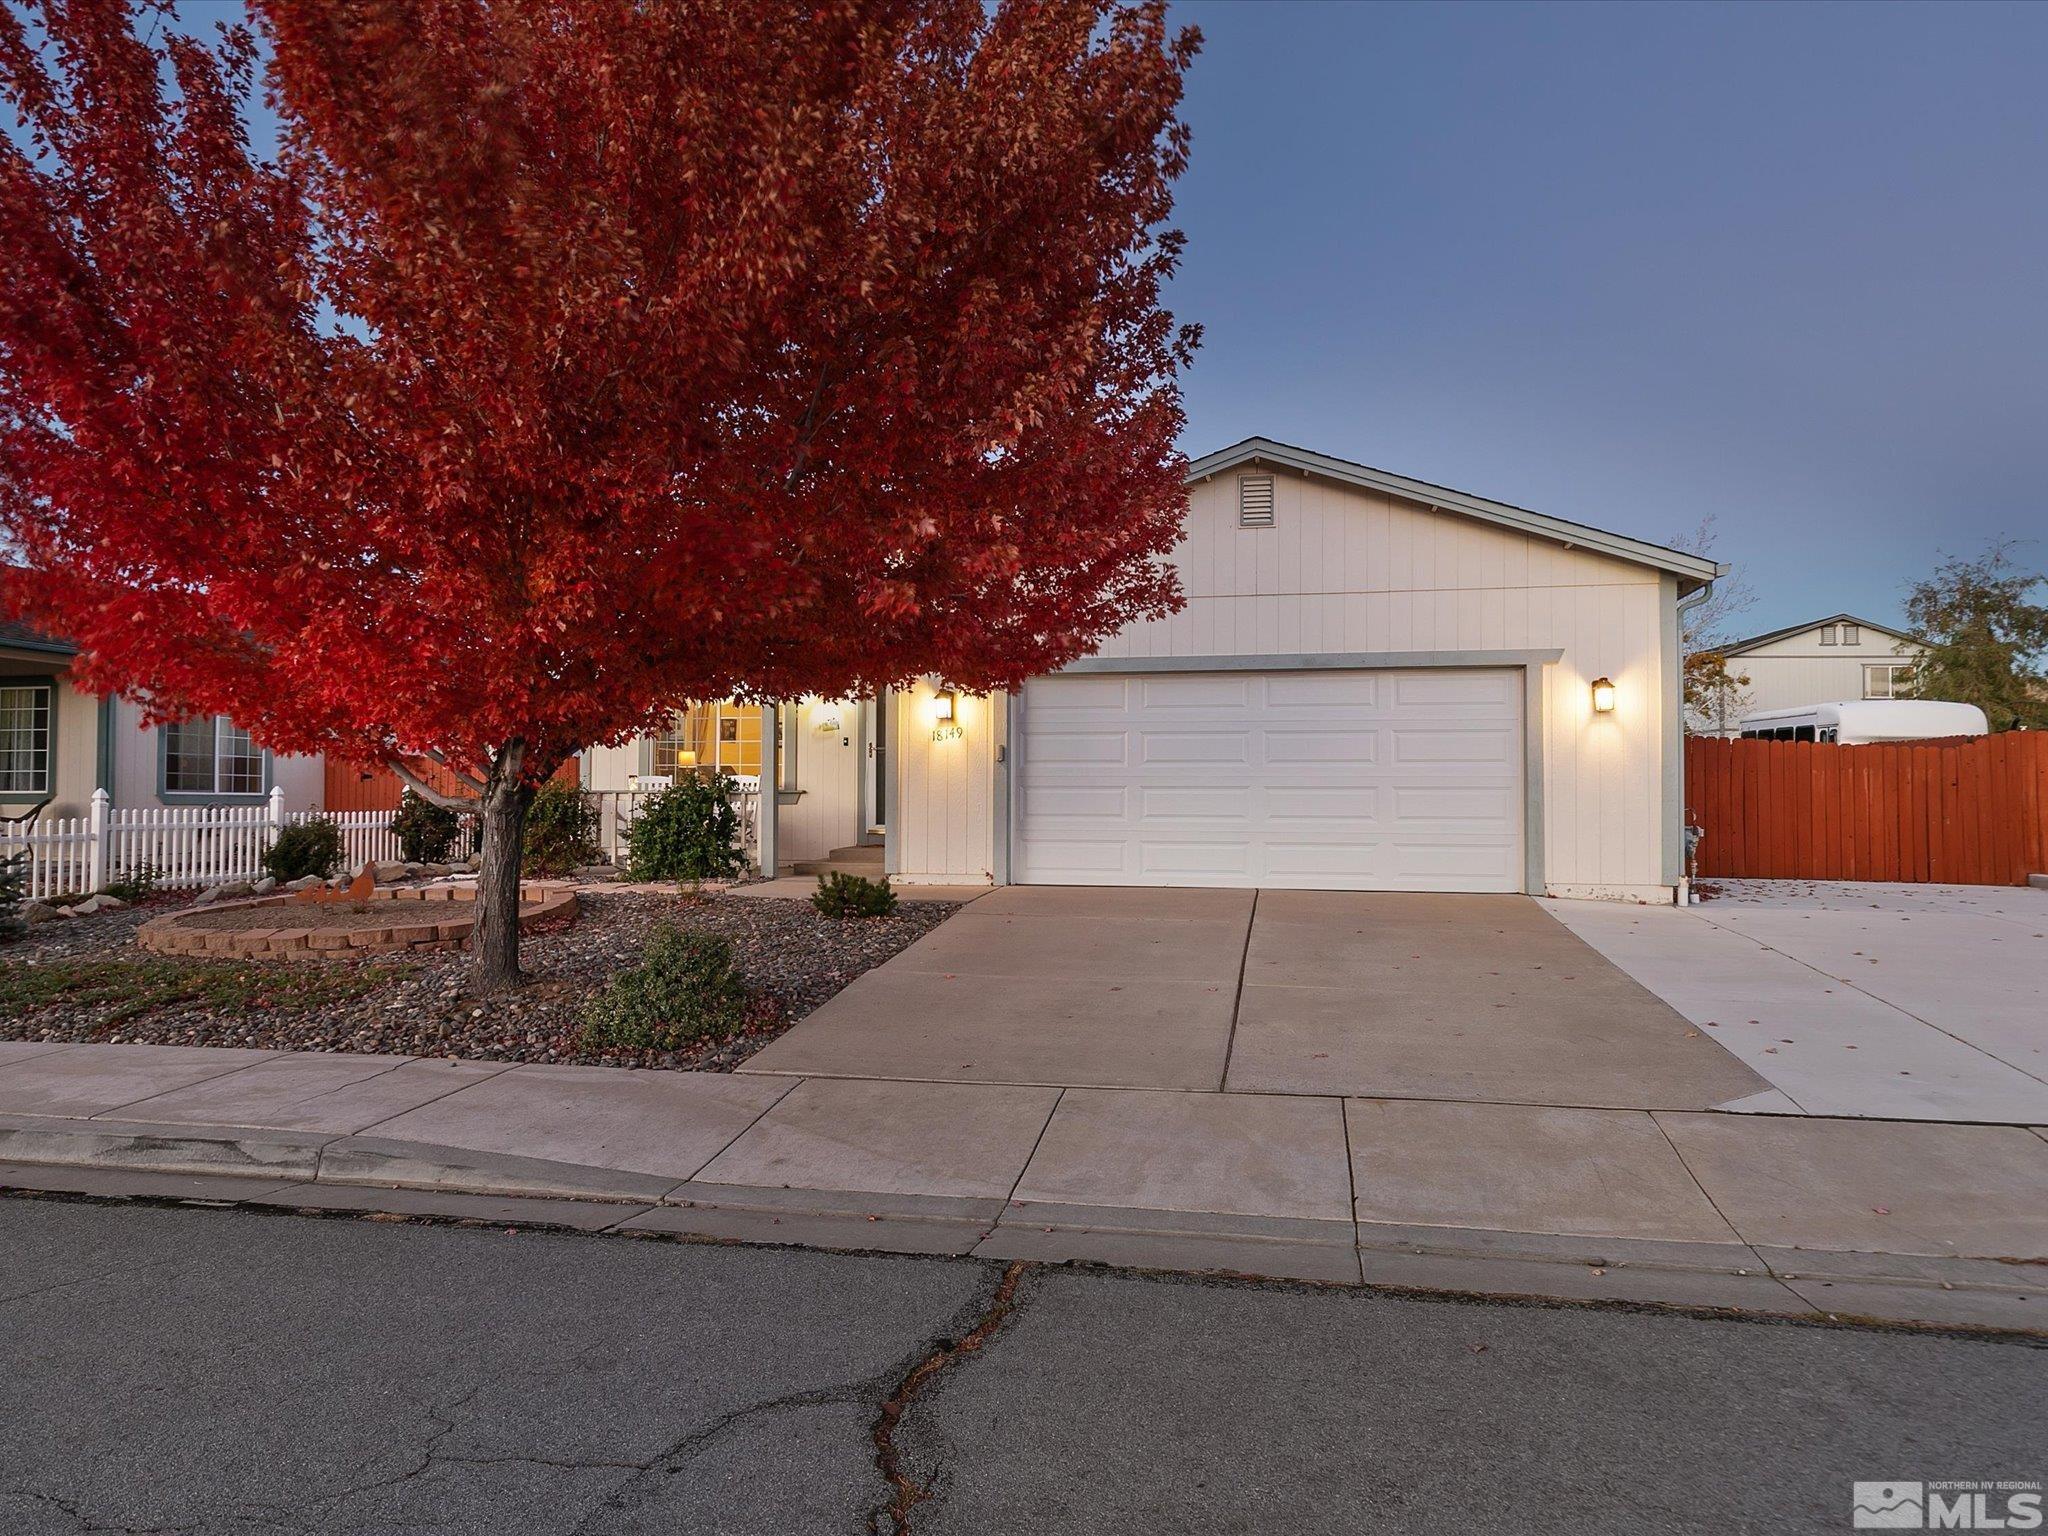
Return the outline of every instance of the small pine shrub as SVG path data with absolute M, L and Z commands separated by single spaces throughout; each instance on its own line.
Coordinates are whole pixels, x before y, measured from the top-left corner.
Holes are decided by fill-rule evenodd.
M 720 773 L 707 779 L 691 775 L 672 787 L 656 792 L 642 807 L 626 834 L 628 871 L 634 879 L 692 881 L 729 878 L 742 872 L 746 860 L 738 845 L 740 819 L 732 798 L 735 784 L 730 774 Z
M 0 859 L 0 942 L 18 938 L 26 928 L 21 915 L 21 908 L 26 898 L 30 871 L 30 852 L 24 850 Z
M 460 819 L 454 810 L 435 804 L 408 787 L 401 796 L 401 804 L 391 820 L 390 829 L 398 839 L 402 861 L 409 863 L 442 863 L 447 861 L 460 833 Z
M 539 787 L 527 812 L 522 855 L 522 873 L 546 877 L 566 875 L 580 867 L 600 862 L 603 856 L 599 845 L 600 813 L 576 787 L 551 780 Z
M 822 915 L 838 919 L 888 916 L 897 906 L 897 897 L 886 878 L 878 881 L 838 871 L 819 876 L 818 887 L 811 904 Z
M 131 905 L 146 899 L 158 889 L 163 877 L 163 872 L 151 864 L 143 863 L 131 869 L 125 874 L 108 881 L 103 888 L 103 893 Z
M 583 1041 L 591 1048 L 617 1047 L 669 1051 L 728 1036 L 746 1026 L 750 1011 L 749 993 L 736 967 L 731 943 L 723 937 L 685 931 L 671 925 L 657 929 L 649 939 L 641 964 L 617 975 L 584 1009 Z
M 263 863 L 267 873 L 282 883 L 314 875 L 325 877 L 333 874 L 342 859 L 342 841 L 338 825 L 328 817 L 319 816 L 285 826 L 264 856 Z

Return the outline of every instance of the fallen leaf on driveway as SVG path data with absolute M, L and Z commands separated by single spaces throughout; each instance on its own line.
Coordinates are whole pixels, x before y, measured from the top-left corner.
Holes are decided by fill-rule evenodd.
M 1875 1206 L 1871 1208 L 1874 1214 L 1883 1215 L 1890 1215 L 1889 1207 Z

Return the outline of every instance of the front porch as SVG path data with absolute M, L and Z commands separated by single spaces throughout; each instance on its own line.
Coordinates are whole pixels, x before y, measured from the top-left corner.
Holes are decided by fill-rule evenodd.
M 639 798 L 671 784 L 683 773 L 729 772 L 739 782 L 748 851 L 767 880 L 800 879 L 806 893 L 817 875 L 837 871 L 914 886 L 985 889 L 995 882 L 993 772 L 998 701 L 962 696 L 953 704 L 960 718 L 940 724 L 936 719 L 937 685 L 922 682 L 868 699 L 809 698 L 766 706 L 726 703 L 685 706 L 665 732 L 583 754 L 583 787 L 603 800 L 607 829 L 630 820 Z

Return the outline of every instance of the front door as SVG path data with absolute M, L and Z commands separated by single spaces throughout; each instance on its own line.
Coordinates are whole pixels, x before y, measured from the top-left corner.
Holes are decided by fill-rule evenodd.
M 885 689 L 878 700 L 862 701 L 861 715 L 865 744 L 862 783 L 862 818 L 860 840 L 864 843 L 880 843 L 885 835 L 887 807 L 887 727 L 890 693 Z

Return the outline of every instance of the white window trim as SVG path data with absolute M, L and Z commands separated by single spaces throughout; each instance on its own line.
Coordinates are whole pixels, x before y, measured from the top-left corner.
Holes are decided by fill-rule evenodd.
M 1902 693 L 1899 676 L 1901 672 L 1911 675 L 1915 669 L 1915 663 L 1904 661 L 1863 663 L 1863 697 L 1867 700 L 1889 700 L 1915 697 L 1914 691 L 1909 682 Z M 1885 692 L 1873 692 L 1873 676 L 1882 673 L 1884 678 Z
M 266 798 L 273 782 L 273 758 L 268 748 L 256 748 L 261 777 L 255 790 L 221 790 L 223 730 L 240 730 L 228 715 L 206 717 L 213 726 L 211 764 L 211 787 L 204 789 L 173 789 L 170 782 L 169 745 L 169 725 L 158 727 L 157 793 L 161 801 L 181 803 L 256 803 Z
M 39 787 L 29 788 L 0 789 L 0 801 L 11 804 L 45 803 L 54 797 L 54 779 L 57 736 L 57 695 L 54 681 L 44 677 L 12 677 L 0 679 L 0 691 L 14 690 L 43 695 L 44 736 L 37 769 L 40 782 Z

